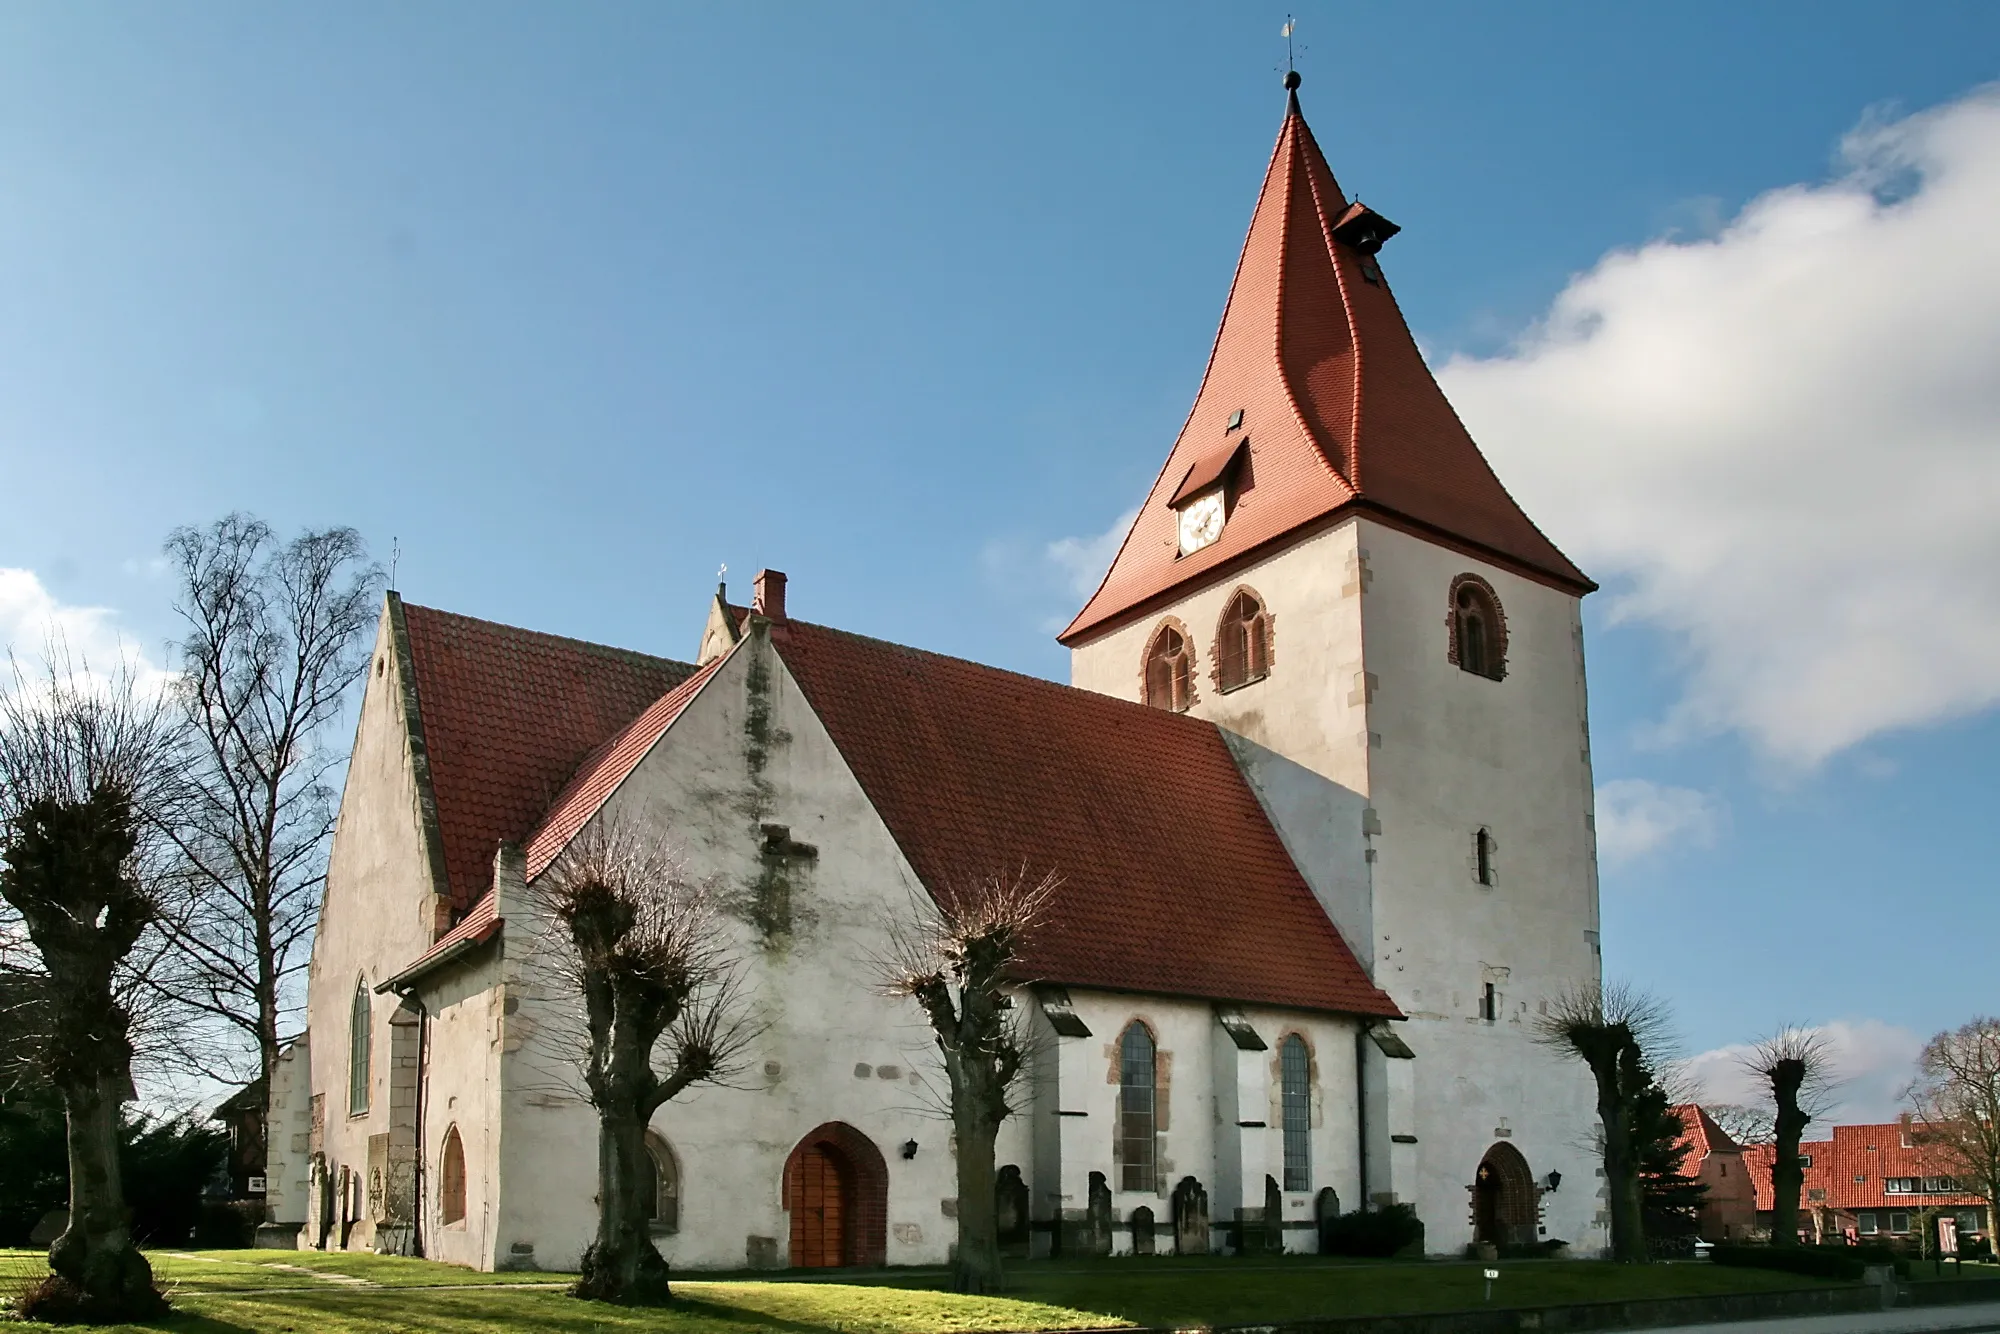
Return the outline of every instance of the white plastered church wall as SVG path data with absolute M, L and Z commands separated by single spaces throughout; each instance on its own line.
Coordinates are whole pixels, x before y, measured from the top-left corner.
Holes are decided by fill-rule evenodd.
M 369 1137 L 391 1130 L 391 1017 L 402 1003 L 396 996 L 374 994 L 374 987 L 421 955 L 433 942 L 436 903 L 423 805 L 406 717 L 407 663 L 398 649 L 394 627 L 395 603 L 387 602 L 380 619 L 328 865 L 325 894 L 307 977 L 312 1093 L 324 1099 L 318 1111 L 317 1147 L 336 1186 L 343 1167 L 365 1179 L 369 1168 Z M 349 1114 L 350 1016 L 357 984 L 368 988 L 371 1032 L 368 1111 Z M 348 1247 L 369 1250 L 376 1242 L 365 1185 L 360 1189 L 360 1220 L 347 1234 Z M 332 1245 L 339 1245 L 344 1202 L 335 1199 Z M 272 1108 L 274 1118 L 290 1118 L 295 1109 Z
M 929 1030 L 913 1003 L 880 996 L 877 961 L 889 951 L 888 926 L 923 890 L 782 661 L 761 634 L 753 634 L 720 669 L 605 805 L 598 818 L 660 831 L 680 843 L 697 875 L 713 876 L 734 909 L 728 920 L 759 1021 L 766 1025 L 735 1087 L 697 1087 L 661 1109 L 652 1126 L 675 1154 L 681 1171 L 680 1229 L 655 1240 L 669 1263 L 682 1268 L 725 1268 L 788 1258 L 790 1227 L 781 1186 L 786 1160 L 802 1137 L 827 1122 L 845 1122 L 869 1138 L 888 1166 L 888 1263 L 939 1264 L 956 1232 L 945 1203 L 957 1196 L 942 1076 Z M 518 1006 L 509 1016 L 505 1082 L 500 1257 L 531 1252 L 541 1266 L 575 1268 L 595 1228 L 596 1128 L 594 1113 L 562 1086 L 567 1054 L 553 1006 L 565 1004 L 533 972 L 528 933 L 509 921 L 506 950 Z M 751 923 L 761 893 L 767 917 L 777 909 L 761 848 L 778 825 L 816 854 L 793 862 L 787 886 L 792 931 L 766 933 Z M 1009 1118 L 999 1137 L 1000 1162 L 1028 1163 L 1026 1118 Z M 899 1153 L 908 1140 L 918 1144 L 913 1159 Z
M 1571 596 L 1375 522 L 1349 517 L 1073 649 L 1073 685 L 1139 700 L 1144 653 L 1161 621 L 1173 616 L 1189 629 L 1197 657 L 1191 710 L 1256 744 L 1231 746 L 1307 880 L 1372 977 L 1412 1018 L 1401 1028 L 1417 1059 L 1403 1062 L 1366 1051 L 1370 1198 L 1411 1201 L 1424 1219 L 1431 1251 L 1457 1251 L 1472 1239 L 1469 1190 L 1480 1159 L 1502 1129 L 1539 1178 L 1560 1170 L 1569 1188 L 1541 1197 L 1546 1232 L 1592 1252 L 1604 1243 L 1590 1150 L 1595 1114 L 1586 1074 L 1531 1043 L 1528 1018 L 1551 993 L 1598 976 L 1596 890 L 1578 600 Z M 1453 576 L 1477 572 L 1497 589 L 1509 626 L 1509 676 L 1497 683 L 1462 672 L 1447 660 L 1447 602 Z M 1214 680 L 1216 625 L 1237 587 L 1253 588 L 1273 617 L 1272 669 L 1266 679 L 1224 694 Z M 1360 874 L 1346 868 L 1319 821 L 1359 807 L 1370 863 Z M 1476 996 L 1488 972 L 1504 969 L 1498 989 L 1513 1018 L 1491 1025 L 1476 1021 Z M 1497 885 L 1474 884 L 1471 839 L 1482 824 L 1495 834 Z M 1319 794 L 1260 747 L 1330 781 L 1333 791 Z

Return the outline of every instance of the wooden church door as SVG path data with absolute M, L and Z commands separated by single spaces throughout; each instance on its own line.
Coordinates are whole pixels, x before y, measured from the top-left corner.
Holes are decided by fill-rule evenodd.
M 834 1146 L 821 1143 L 806 1146 L 796 1161 L 791 1208 L 791 1263 L 797 1267 L 837 1267 L 851 1263 L 847 1234 L 852 1209 L 852 1171 Z

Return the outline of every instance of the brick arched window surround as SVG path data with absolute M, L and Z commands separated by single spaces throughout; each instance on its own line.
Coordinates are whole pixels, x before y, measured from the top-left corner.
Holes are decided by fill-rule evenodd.
M 646 1192 L 648 1221 L 654 1233 L 678 1233 L 680 1209 L 681 1179 L 677 1158 L 669 1144 L 655 1132 L 648 1131 L 645 1136 L 646 1157 L 644 1167 L 651 1177 Z
M 847 1123 L 828 1122 L 808 1132 L 793 1148 L 784 1165 L 782 1191 L 785 1208 L 792 1214 L 793 1266 L 806 1265 L 881 1266 L 886 1264 L 888 1169 L 880 1152 L 867 1136 Z M 830 1166 L 838 1180 L 838 1205 L 843 1215 L 839 1253 L 810 1259 L 801 1254 L 799 1243 L 814 1205 L 810 1198 L 814 1174 Z
M 1449 633 L 1448 659 L 1464 671 L 1498 681 L 1505 677 L 1508 637 L 1504 612 L 1493 587 L 1477 574 L 1465 573 L 1456 577 L 1450 585 L 1447 620 Z
M 1150 706 L 1183 713 L 1193 701 L 1194 643 L 1184 624 L 1170 616 L 1161 622 L 1148 642 L 1142 668 L 1143 702 Z
M 1472 1188 L 1475 1240 L 1500 1245 L 1531 1243 L 1538 1239 L 1540 1192 L 1525 1157 L 1511 1144 L 1501 1140 L 1492 1145 L 1479 1163 Z
M 1157 1137 L 1159 1121 L 1158 1052 L 1156 1037 L 1144 1021 L 1134 1020 L 1122 1032 L 1119 1044 L 1119 1088 L 1116 1143 L 1120 1190 L 1150 1192 L 1157 1189 Z
M 1225 692 L 1259 681 L 1269 674 L 1272 657 L 1272 618 L 1265 601 L 1248 586 L 1239 586 L 1226 602 L 1217 627 L 1215 646 L 1215 678 L 1218 688 Z
M 1283 1157 L 1283 1187 L 1287 1192 L 1302 1193 L 1311 1189 L 1311 1097 L 1312 1057 L 1310 1045 L 1300 1033 L 1292 1032 L 1282 1037 L 1277 1045 Z
M 447 1130 L 440 1155 L 439 1188 L 439 1218 L 444 1225 L 463 1224 L 467 1214 L 467 1177 L 464 1151 L 459 1129 L 453 1124 Z

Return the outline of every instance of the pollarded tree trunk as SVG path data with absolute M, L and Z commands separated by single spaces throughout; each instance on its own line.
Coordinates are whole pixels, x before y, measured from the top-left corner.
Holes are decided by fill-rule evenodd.
M 83 1296 L 84 1309 L 140 1315 L 166 1309 L 154 1288 L 151 1266 L 132 1241 L 123 1190 L 119 1156 L 119 1119 L 125 1091 L 123 1080 L 107 1076 L 91 1083 L 63 1089 L 68 1124 L 67 1151 L 70 1181 L 68 1227 L 50 1248 L 50 1268 Z
M 964 1069 L 964 1062 L 946 1061 L 953 1086 L 953 1120 L 957 1143 L 956 1176 L 958 1193 L 957 1243 L 952 1270 L 952 1287 L 957 1292 L 980 1294 L 996 1291 L 1002 1281 L 997 1212 L 996 1143 L 1000 1117 L 992 1111 L 997 1101 L 1004 1111 L 1005 1089 L 981 1089 L 983 1071 Z
M 633 1108 L 599 1112 L 599 1195 L 598 1232 L 582 1263 L 576 1295 L 592 1299 L 643 1302 L 661 1301 L 671 1296 L 669 1267 L 652 1242 L 643 1184 L 653 1177 L 645 1160 L 646 1119 Z
M 1776 1061 L 1771 1068 L 1770 1078 L 1775 1108 L 1775 1157 L 1773 1167 L 1774 1202 L 1771 1244 L 1778 1247 L 1796 1246 L 1798 1242 L 1798 1213 L 1804 1176 L 1799 1154 L 1800 1141 L 1809 1118 L 1800 1105 L 1800 1093 L 1807 1073 L 1805 1060 L 1793 1058 Z
M 1649 1259 L 1643 1232 L 1642 1192 L 1631 1130 L 1631 1112 L 1633 1087 L 1643 1087 L 1641 1060 L 1635 1043 L 1620 1025 L 1610 1025 L 1597 1032 L 1584 1035 L 1576 1047 L 1594 1077 L 1598 1093 L 1597 1105 L 1603 1134 L 1603 1153 L 1614 1260 L 1642 1263 Z

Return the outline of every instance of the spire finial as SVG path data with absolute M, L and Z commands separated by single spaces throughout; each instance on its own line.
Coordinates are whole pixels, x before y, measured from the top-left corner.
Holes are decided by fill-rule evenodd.
M 1296 91 L 1300 85 L 1302 79 L 1296 70 L 1294 36 L 1296 25 L 1295 17 L 1289 15 L 1280 31 L 1287 44 L 1286 67 L 1283 84 L 1288 93 L 1288 110 L 1297 111 Z

